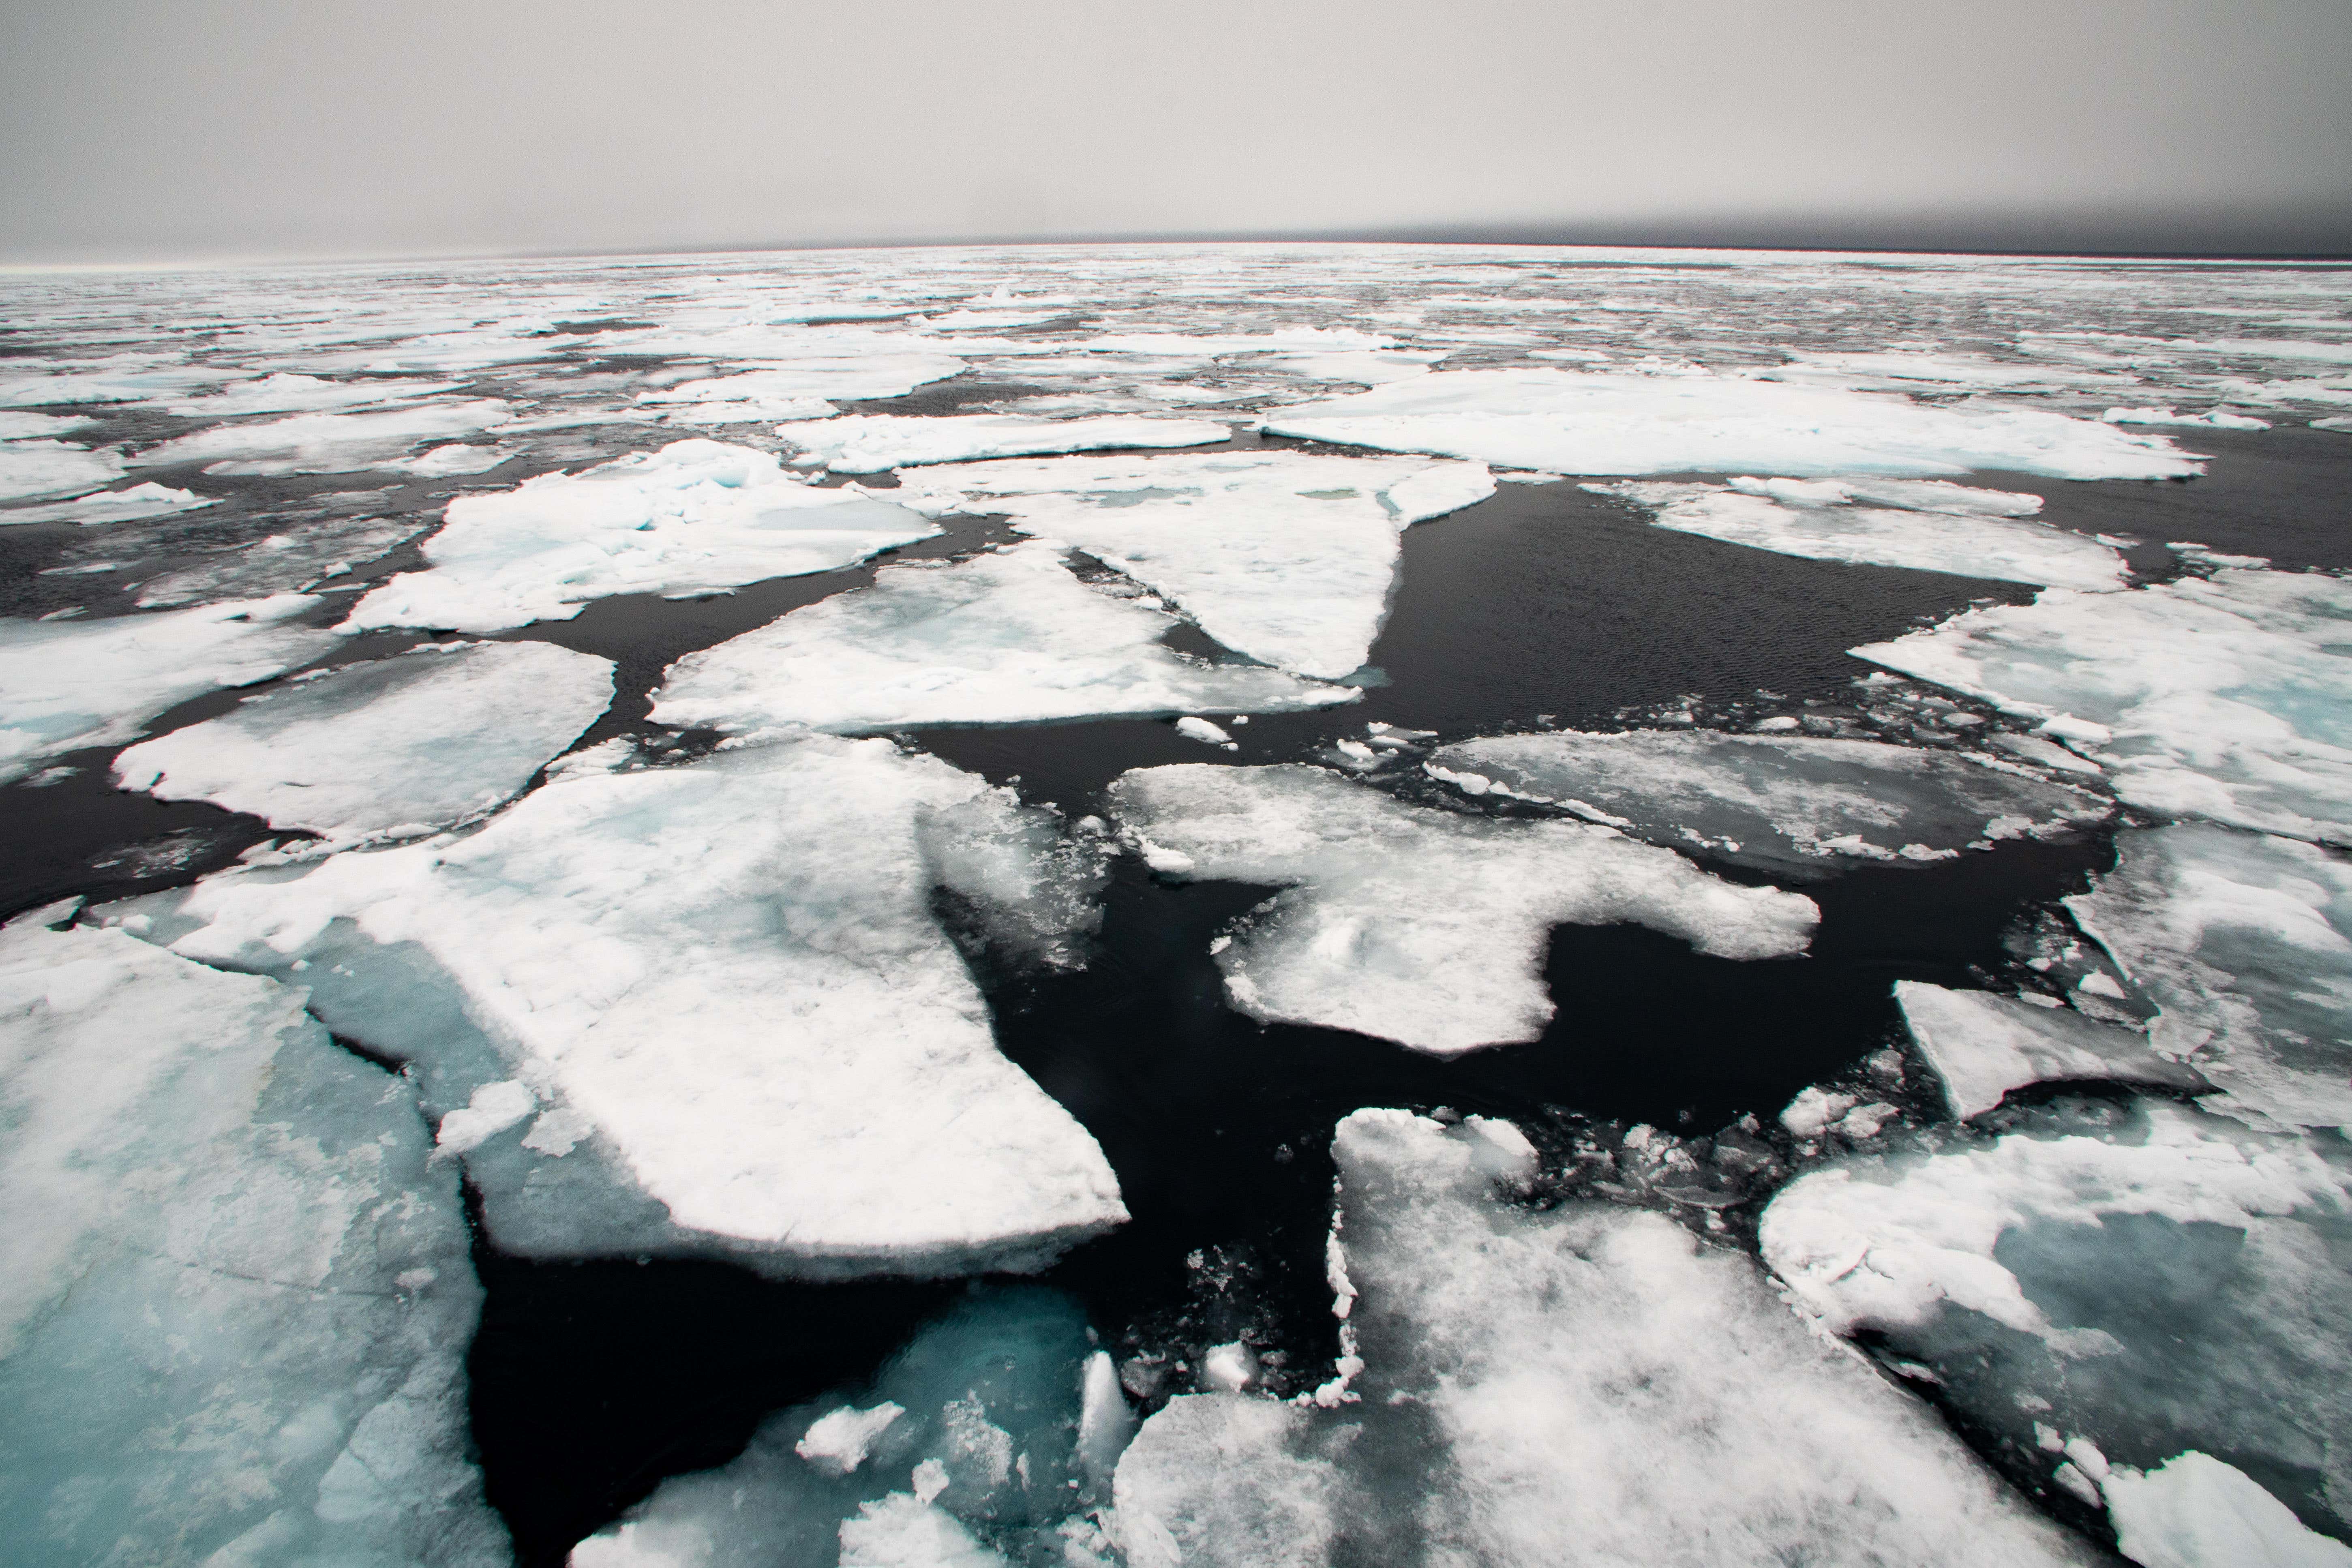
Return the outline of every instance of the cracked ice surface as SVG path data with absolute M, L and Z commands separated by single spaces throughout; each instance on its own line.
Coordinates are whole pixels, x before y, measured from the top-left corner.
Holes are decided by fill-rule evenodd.
M 1606 733 L 1566 731 L 1467 741 L 1441 749 L 1427 764 L 1434 775 L 1559 805 L 1656 843 L 1717 853 L 1736 862 L 1807 877 L 1864 862 L 1925 864 L 2006 838 L 2057 836 L 2105 819 L 2111 808 L 2099 797 L 1965 755 L 1858 740 L 1742 735 L 1706 731 L 1654 731 Z
M 389 658 L 338 668 L 247 698 L 233 711 L 133 746 L 113 763 L 117 784 L 166 799 L 201 799 L 265 818 L 275 827 L 316 831 L 331 846 L 436 831 L 487 813 L 519 792 L 538 770 L 603 714 L 613 697 L 612 662 L 540 642 L 433 645 Z
M 510 405 L 494 398 L 450 403 L 423 403 L 375 412 L 349 414 L 305 413 L 266 422 L 215 426 L 139 453 L 131 463 L 143 468 L 202 462 L 207 474 L 275 476 L 402 468 L 411 449 L 424 443 L 451 441 L 498 426 L 510 417 Z
M 2152 1048 L 2148 1040 L 2135 1031 L 2088 1018 L 2068 1010 L 2040 1007 L 1984 992 L 1957 990 L 1899 979 L 1893 989 L 1908 1033 L 1942 1085 L 1951 1115 L 1968 1121 L 1997 1108 L 2011 1090 L 2041 1082 L 2070 1080 L 2118 1081 L 2200 1092 L 2210 1087 L 2198 1071 Z
M 219 973 L 112 931 L 42 930 L 37 914 L 0 932 L 0 1093 L 9 1132 L 0 1150 L 0 1197 L 9 1215 L 9 1268 L 0 1274 L 0 1531 L 17 1562 L 504 1563 L 509 1553 L 467 1451 L 463 1358 L 480 1305 L 454 1170 L 429 1163 L 430 1137 L 398 1080 L 332 1045 L 295 991 L 262 978 Z
M 417 1067 L 429 1110 L 488 1111 L 515 1091 L 483 1087 L 517 1079 L 543 1110 L 480 1140 L 464 1157 L 499 1244 L 530 1255 L 709 1251 L 784 1273 L 937 1272 L 1030 1264 L 1125 1219 L 1115 1178 L 1087 1131 L 995 1050 L 981 994 L 929 908 L 933 886 L 949 886 L 1047 954 L 1091 917 L 1091 880 L 1044 817 L 934 758 L 903 755 L 887 742 L 815 739 L 724 752 L 688 765 L 612 773 L 584 759 L 467 837 L 221 876 L 126 907 L 137 930 L 192 957 L 303 979 L 332 1027 Z
M 1181 764 L 1131 771 L 1111 787 L 1118 818 L 1140 839 L 1147 862 L 1163 874 L 1286 887 L 1217 957 L 1233 1005 L 1255 1018 L 1354 1030 L 1437 1056 L 1538 1037 L 1555 1011 L 1541 973 L 1549 933 L 1555 925 L 1635 922 L 1689 942 L 1703 953 L 1744 960 L 1803 952 L 1820 916 L 1811 900 L 1774 889 L 1737 887 L 1666 851 L 1585 822 L 1491 820 L 1407 805 L 1377 790 L 1314 767 Z
M 23 438 L 0 440 L 0 502 L 82 493 L 111 483 L 123 470 L 124 463 L 114 450 L 96 450 L 50 439 Z
M 271 678 L 322 654 L 338 641 L 337 635 L 288 623 L 320 603 L 315 597 L 284 595 L 173 612 L 65 621 L 0 620 L 0 783 L 21 776 L 45 759 L 82 747 L 116 744 L 133 738 L 147 721 L 181 702 L 220 688 L 244 686 Z
M 2029 520 L 2041 498 L 1979 490 L 1933 481 L 1839 482 L 1739 478 L 1727 486 L 1643 481 L 1588 485 L 1589 491 L 1615 495 L 1652 510 L 1654 526 L 1797 557 L 1924 570 L 1989 579 L 2103 592 L 2126 587 L 2129 566 L 2117 552 L 2090 538 Z
M 1493 479 L 1482 465 L 1253 451 L 1181 456 L 1013 459 L 935 469 L 919 478 L 933 504 L 955 504 L 971 512 L 1006 512 L 1024 531 L 1073 543 L 1167 597 L 1223 646 L 1265 663 L 1328 680 L 1345 677 L 1362 666 L 1387 612 L 1403 528 L 1465 507 L 1493 493 Z
M 2192 816 L 2323 842 L 2352 843 L 2352 711 L 2341 648 L 2352 641 L 2352 582 L 2323 574 L 2233 568 L 2117 594 L 2086 595 L 2053 587 L 2029 605 L 1980 607 L 1900 638 L 1852 649 L 1856 658 L 1984 700 L 2010 713 L 2042 720 L 2047 731 L 2094 751 L 2121 799 L 2167 816 Z
M 1181 1397 L 1146 1422 L 1118 1466 L 1116 1492 L 1130 1568 L 1391 1560 L 1402 1550 L 1425 1562 L 1920 1564 L 2088 1563 L 2089 1554 L 1985 1471 L 1927 1408 L 1808 1332 L 1743 1255 L 1703 1245 L 1663 1215 L 1583 1199 L 1538 1212 L 1507 1201 L 1535 1163 L 1516 1127 L 1475 1119 L 1452 1129 L 1401 1110 L 1364 1110 L 1340 1121 L 1334 1142 L 1348 1273 L 1362 1291 L 1349 1319 L 1362 1345 L 1361 1402 L 1326 1411 L 1220 1394 Z
M 1440 453 L 1516 468 L 1569 474 L 1626 475 L 1697 471 L 1796 475 L 1952 475 L 1978 468 L 2001 468 L 2065 479 L 2168 478 L 2201 472 L 2201 464 L 2164 440 L 2038 408 L 1931 408 L 1898 397 L 1705 374 L 1651 374 L 1518 369 L 1443 372 L 1279 413 L 1264 423 L 1275 434 L 1392 450 Z
M 574 616 L 590 600 L 629 592 L 686 596 L 773 577 L 834 570 L 939 531 L 933 521 L 858 489 L 816 488 L 786 476 L 772 454 L 693 438 L 572 474 L 544 476 L 505 492 L 463 497 L 449 503 L 444 526 L 421 545 L 428 568 L 395 575 L 363 597 L 351 612 L 350 630 L 419 626 L 488 632 Z
M 743 732 L 794 723 L 845 734 L 942 723 L 1011 723 L 1125 714 L 1171 714 L 1205 709 L 1248 712 L 1288 711 L 1354 701 L 1357 690 L 1306 681 L 1264 665 L 1209 662 L 1179 654 L 1160 643 L 1176 617 L 1087 586 L 1064 566 L 1058 542 L 1034 541 L 951 564 L 910 563 L 883 567 L 873 586 L 835 595 L 676 663 L 655 692 L 654 722 Z
M 999 458 L 1130 447 L 1177 447 L 1222 443 L 1231 438 L 1229 426 L 1213 421 L 1120 416 L 1053 420 L 970 414 L 951 416 L 856 416 L 778 425 L 774 434 L 834 472 L 874 473 L 903 466 L 943 464 Z

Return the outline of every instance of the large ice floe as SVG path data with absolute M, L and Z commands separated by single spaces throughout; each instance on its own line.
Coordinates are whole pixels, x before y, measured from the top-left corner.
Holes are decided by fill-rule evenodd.
M 1261 664 L 1210 661 L 1177 653 L 1160 641 L 1179 621 L 1171 614 L 1088 585 L 1066 569 L 1060 543 L 1034 540 L 958 563 L 909 563 L 882 568 L 871 587 L 838 595 L 677 662 L 656 692 L 651 717 L 659 723 L 749 732 L 793 723 L 836 732 L 875 731 L 940 723 L 1004 723 L 1120 714 L 1291 711 L 1354 700 L 1357 689 L 1307 681 Z
M 0 619 L 0 783 L 24 774 L 44 760 L 78 748 L 122 743 L 163 710 L 206 692 L 265 680 L 323 654 L 339 640 L 334 635 L 292 623 L 320 602 L 310 596 L 286 595 L 166 613 L 58 621 Z
M 2339 1136 L 2267 1132 L 2165 1100 L 2065 1100 L 2000 1113 L 1996 1131 L 1907 1134 L 1883 1153 L 1846 1158 L 1806 1173 L 1774 1197 L 1760 1224 L 1763 1255 L 1801 1303 L 1839 1333 L 1867 1334 L 1884 1355 L 1937 1384 L 1940 1396 L 2048 1488 L 2109 1509 L 2127 1544 L 2180 1511 L 2225 1540 L 2264 1510 L 2243 1506 L 2250 1488 L 2268 1491 L 2313 1528 L 2341 1535 L 2352 1522 L 2352 1364 L 2341 1330 L 2352 1310 L 2352 1155 Z M 2295 1529 L 2301 1554 L 2263 1556 L 2244 1535 L 2205 1558 L 2146 1556 L 2147 1563 L 2342 1563 L 2352 1554 Z
M 113 764 L 117 784 L 166 799 L 202 799 L 265 818 L 275 827 L 310 830 L 332 844 L 436 831 L 487 813 L 512 796 L 605 710 L 613 696 L 612 661 L 541 642 L 434 644 L 394 658 L 326 670 L 247 699 L 234 710 L 127 749 Z
M 1789 874 L 1816 876 L 1864 862 L 1924 865 L 2004 839 L 2061 835 L 2103 820 L 2112 808 L 2100 797 L 1974 756 L 1864 741 L 1685 731 L 1605 733 L 1564 731 L 1467 741 L 1443 748 L 1426 764 L 1432 773 L 1480 795 L 1496 787 L 1514 796 L 1551 804 L 1649 840 Z
M 873 473 L 905 466 L 952 463 L 991 458 L 1105 449 L 1178 447 L 1223 443 L 1232 436 L 1226 425 L 1201 419 L 1160 419 L 1119 416 L 1059 420 L 983 415 L 943 416 L 857 416 L 778 425 L 774 434 L 834 472 Z
M 307 413 L 263 422 L 215 426 L 140 452 L 131 461 L 142 468 L 201 462 L 211 474 L 271 476 L 402 468 L 413 448 L 428 442 L 450 443 L 500 425 L 510 416 L 509 405 L 493 398 L 444 403 L 421 403 L 374 412 L 345 414 Z M 445 465 L 424 472 L 474 471 Z
M 1275 414 L 1264 427 L 1281 435 L 1392 450 L 1439 453 L 1520 468 L 1583 475 L 1638 475 L 1692 471 L 1820 477 L 1864 475 L 1953 475 L 1996 468 L 2063 479 L 2154 479 L 2200 473 L 2202 463 L 2163 439 L 2044 410 L 1999 405 L 1927 406 L 1902 397 L 1706 374 L 1656 374 L 1517 369 L 1442 372 Z
M 0 930 L 0 1196 L 8 1215 L 9 1267 L 0 1277 L 0 1531 L 16 1563 L 408 1563 L 495 1565 L 509 1559 L 468 1453 L 463 1361 L 479 1304 L 455 1169 L 430 1162 L 431 1136 L 398 1079 L 334 1046 L 293 990 L 259 977 L 220 973 L 110 931 L 46 929 L 53 907 Z
M 1893 987 L 1908 1035 L 1941 1084 L 1950 1114 L 1965 1121 L 1996 1109 L 2011 1091 L 2038 1084 L 2074 1080 L 2130 1082 L 2198 1093 L 2211 1087 L 2192 1067 L 2156 1050 L 2142 1034 L 2059 1007 L 2044 1007 L 1983 992 L 1953 990 L 1920 982 L 1897 981 Z
M 147 482 L 117 490 L 100 491 L 67 501 L 0 510 L 0 526 L 47 522 L 70 522 L 85 526 L 143 520 L 216 505 L 216 498 L 206 498 L 187 490 Z
M 921 385 L 953 377 L 966 369 L 964 360 L 937 352 L 870 352 L 845 356 L 810 357 L 778 365 L 688 381 L 639 395 L 638 405 L 659 412 L 675 424 L 711 426 L 820 418 L 833 412 L 833 400 L 851 401 L 902 395 Z
M 1009 515 L 1022 531 L 1073 543 L 1164 596 L 1228 648 L 1298 673 L 1333 680 L 1361 667 L 1387 612 L 1403 528 L 1465 507 L 1493 493 L 1493 479 L 1482 465 L 1250 451 L 1196 455 L 1002 460 L 929 470 L 920 477 L 931 504 Z
M 50 438 L 0 439 L 0 502 L 79 494 L 110 483 L 124 470 L 121 455 L 111 450 L 96 450 Z
M 2297 840 L 2185 823 L 2121 833 L 2116 868 L 2066 902 L 2084 929 L 2099 941 L 2157 1009 L 2149 1037 L 2166 1053 L 2191 1062 L 2228 1095 L 2226 1104 L 2254 1119 L 2315 1126 L 2352 1126 L 2352 867 L 2342 856 Z
M 2324 842 L 2352 843 L 2352 707 L 2344 647 L 2352 645 L 2352 582 L 2331 575 L 2232 568 L 2115 595 L 2045 589 L 2031 605 L 1981 607 L 1901 638 L 1853 649 L 1857 657 L 2042 721 L 2045 731 L 2091 752 L 2106 769 L 2121 799 L 2167 816 L 2189 816 Z
M 226 874 L 115 910 L 129 929 L 200 960 L 307 983 L 313 1009 L 339 1032 L 413 1068 L 445 1149 L 464 1154 L 491 1235 L 507 1249 L 538 1256 L 717 1252 L 778 1273 L 934 1272 L 1029 1264 L 1125 1218 L 1115 1178 L 1086 1130 L 995 1050 L 981 994 L 930 907 L 935 887 L 961 897 L 1007 946 L 1061 962 L 1093 918 L 1094 861 L 1062 841 L 1050 817 L 932 758 L 902 754 L 888 742 L 815 737 L 628 772 L 621 742 L 586 754 L 470 836 Z
M 1307 765 L 1243 767 L 1182 763 L 1132 771 L 1111 786 L 1111 806 L 1153 869 L 1171 876 L 1272 884 L 1285 889 L 1216 951 L 1233 1005 L 1258 1019 L 1350 1029 L 1438 1056 L 1538 1037 L 1555 1011 L 1542 977 L 1549 931 L 1558 924 L 1638 923 L 1685 940 L 1705 953 L 1737 959 L 1784 958 L 1804 952 L 1819 916 L 1811 900 L 1775 889 L 1734 886 L 1673 853 L 1587 822 L 1498 820 L 1412 806 L 1371 787 Z
M 590 600 L 627 592 L 681 596 L 722 590 L 761 579 L 837 569 L 938 531 L 929 520 L 854 488 L 821 488 L 792 479 L 770 453 L 692 438 L 588 469 L 530 479 L 513 490 L 459 498 L 447 506 L 444 526 L 421 545 L 427 569 L 397 574 L 362 598 L 352 611 L 351 629 L 417 626 L 487 631 L 573 616 Z
M 2129 569 L 2120 553 L 2095 540 L 2030 520 L 2042 501 L 2035 495 L 1973 489 L 1937 480 L 1810 480 L 1741 477 L 1725 486 L 1652 480 L 1588 485 L 1587 489 L 1618 496 L 1653 510 L 1654 526 L 1791 556 L 1948 573 L 1965 576 L 2099 591 L 2124 588 Z
M 1345 1563 L 1677 1564 L 1998 1564 L 2088 1563 L 2093 1555 L 2007 1490 L 1916 1401 L 1807 1330 L 1743 1254 L 1704 1245 L 1664 1215 L 1583 1199 L 1538 1210 L 1511 1200 L 1534 1172 L 1534 1150 L 1512 1124 L 1473 1118 L 1454 1128 L 1400 1110 L 1366 1110 L 1340 1121 L 1333 1146 L 1341 1190 L 1332 1250 L 1354 1385 L 1294 1406 L 1229 1394 L 1183 1395 L 1145 1422 L 1116 1472 L 1117 1524 L 1130 1568 L 1234 1568 Z

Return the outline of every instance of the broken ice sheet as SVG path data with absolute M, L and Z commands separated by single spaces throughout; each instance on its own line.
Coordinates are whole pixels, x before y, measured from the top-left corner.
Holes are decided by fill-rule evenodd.
M 945 416 L 854 416 L 776 426 L 775 435 L 835 472 L 874 473 L 903 466 L 952 463 L 1006 457 L 1133 447 L 1176 447 L 1223 443 L 1231 437 L 1229 427 L 1213 421 L 1118 416 L 1053 420 L 988 415 Z
M 901 396 L 922 385 L 956 376 L 965 370 L 964 360 L 938 353 L 880 352 L 849 356 L 816 357 L 714 377 L 693 379 L 638 395 L 638 405 L 665 413 L 675 423 L 704 426 L 804 419 L 824 415 L 835 402 Z
M 659 724 L 748 731 L 796 723 L 845 734 L 944 723 L 1005 723 L 1122 714 L 1164 714 L 1207 709 L 1248 712 L 1293 711 L 1355 700 L 1357 689 L 1307 681 L 1260 664 L 1209 662 L 1176 653 L 1160 642 L 1177 617 L 1086 585 L 1066 567 L 1058 542 L 1034 541 L 953 563 L 910 563 L 881 568 L 873 586 L 835 595 L 676 663 L 656 690 L 650 717 Z
M 414 1066 L 427 1109 L 437 1116 L 468 1106 L 482 1085 L 518 1079 L 544 1109 L 464 1154 L 490 1235 L 526 1256 L 715 1253 L 779 1274 L 934 1273 L 1032 1265 L 1126 1218 L 1113 1174 L 1087 1131 L 995 1050 L 980 991 L 931 910 L 935 886 L 961 894 L 1005 942 L 1052 959 L 1095 919 L 1093 861 L 1060 838 L 1052 819 L 933 758 L 902 754 L 887 742 L 815 739 L 719 752 L 692 764 L 612 773 L 620 747 L 569 768 L 466 837 L 225 874 L 114 910 L 143 935 L 213 963 L 301 979 L 319 1015 L 340 1033 Z
M 108 485 L 121 474 L 124 465 L 119 454 L 111 449 L 96 450 L 55 440 L 28 438 L 0 441 L 0 502 L 77 494 Z
M 271 476 L 353 472 L 396 467 L 410 450 L 425 443 L 459 439 L 499 426 L 509 416 L 510 405 L 495 398 L 457 402 L 422 403 L 375 412 L 347 414 L 308 413 L 262 422 L 216 426 L 139 452 L 131 463 L 145 468 L 202 462 L 208 474 Z
M 1181 764 L 1130 771 L 1111 787 L 1112 807 L 1152 868 L 1171 876 L 1280 885 L 1283 890 L 1216 954 L 1233 1005 L 1258 1019 L 1349 1029 L 1437 1056 L 1538 1038 L 1555 1012 L 1541 971 L 1550 930 L 1558 924 L 1642 923 L 1721 958 L 1761 959 L 1802 953 L 1820 915 L 1811 900 L 1775 889 L 1739 887 L 1706 873 L 1672 851 L 1641 844 L 1604 826 L 1578 822 L 1496 820 L 1407 805 L 1381 791 L 1315 767 Z
M 117 784 L 167 799 L 200 799 L 262 817 L 277 827 L 317 832 L 331 845 L 434 832 L 488 812 L 508 799 L 604 711 L 613 698 L 612 661 L 541 642 L 437 644 L 381 660 L 343 666 L 247 697 L 232 711 L 129 748 L 113 763 Z
M 116 490 L 97 492 L 68 501 L 0 510 L 0 526 L 59 521 L 87 526 L 142 520 L 213 506 L 218 499 L 201 496 L 187 490 L 148 482 Z
M 226 418 L 266 414 L 309 413 L 346 409 L 430 397 L 461 389 L 465 383 L 426 381 L 398 377 L 371 377 L 341 381 L 282 373 L 234 383 L 201 397 L 160 400 L 170 414 L 188 418 Z
M 1788 874 L 1817 876 L 1861 863 L 1927 864 L 2002 839 L 2053 837 L 2084 829 L 2111 815 L 2110 805 L 2097 796 L 1962 754 L 1864 741 L 1738 734 L 1696 730 L 1601 733 L 1569 731 L 1473 740 L 1441 748 L 1427 765 L 1435 776 L 1558 805 L 1652 841 Z
M 1909 1036 L 1942 1084 L 1950 1114 L 1965 1121 L 1995 1109 L 2011 1089 L 2054 1080 L 2101 1080 L 2161 1086 L 2194 1093 L 2211 1087 L 2195 1069 L 2152 1048 L 2144 1035 L 2062 1008 L 2041 1007 L 1982 992 L 1958 991 L 1905 979 L 1893 986 Z
M 770 453 L 694 438 L 573 473 L 541 476 L 508 491 L 464 496 L 449 503 L 444 526 L 420 546 L 428 568 L 393 576 L 353 606 L 351 630 L 415 626 L 488 631 L 575 616 L 589 600 L 629 592 L 683 596 L 772 577 L 833 570 L 939 531 L 929 519 L 853 488 L 818 488 L 788 477 Z
M 195 563 L 152 577 L 139 585 L 137 603 L 141 608 L 166 608 L 225 598 L 243 598 L 312 589 L 336 590 L 335 579 L 353 568 L 373 563 L 431 526 L 429 520 L 414 515 L 383 516 L 374 511 L 370 492 L 358 492 L 359 512 L 341 514 L 314 512 L 269 518 L 278 531 L 198 558 Z M 141 540 L 110 536 L 100 542 L 110 554 L 126 554 L 141 549 Z M 145 548 L 162 554 L 174 550 L 172 541 L 147 542 Z
M 0 1194 L 9 1217 L 10 1268 L 0 1278 L 0 1528 L 16 1562 L 504 1563 L 508 1543 L 469 1459 L 463 1358 L 480 1304 L 454 1171 L 428 1163 L 431 1142 L 406 1091 L 392 1076 L 335 1047 L 293 991 L 259 977 L 223 974 L 109 931 L 42 929 L 37 915 L 0 931 L 0 1095 L 10 1132 L 0 1151 Z

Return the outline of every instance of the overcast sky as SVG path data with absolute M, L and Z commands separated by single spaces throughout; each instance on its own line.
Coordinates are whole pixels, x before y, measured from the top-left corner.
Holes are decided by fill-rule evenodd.
M 954 238 L 1277 234 L 2039 248 L 2352 252 L 2352 0 L 1793 0 L 1643 4 L 1636 0 L 837 0 L 828 4 L 607 0 L 0 0 L 0 260 L 29 262 L 508 253 Z

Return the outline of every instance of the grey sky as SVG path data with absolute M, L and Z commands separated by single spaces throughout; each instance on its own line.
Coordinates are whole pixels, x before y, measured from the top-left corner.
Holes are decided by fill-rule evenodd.
M 2352 251 L 2352 0 L 2006 0 L 1734 3 L 1329 0 L 837 0 L 834 3 L 253 0 L 0 0 L 0 258 L 14 262 L 513 252 L 963 237 L 1282 233 L 1679 242 Z

